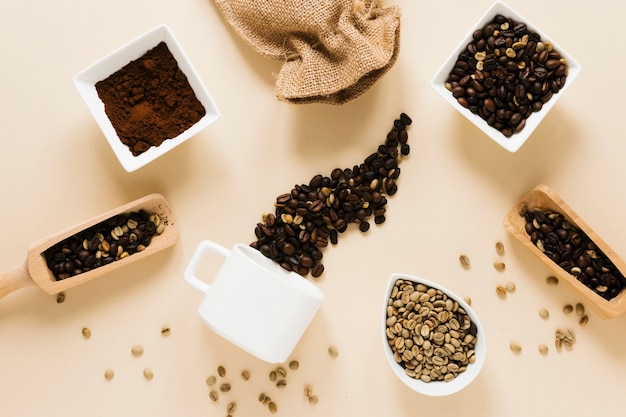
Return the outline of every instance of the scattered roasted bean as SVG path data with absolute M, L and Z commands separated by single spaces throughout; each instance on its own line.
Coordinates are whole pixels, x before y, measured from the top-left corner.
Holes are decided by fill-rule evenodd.
M 274 213 L 262 215 L 262 222 L 256 224 L 255 232 L 256 240 L 249 245 L 254 248 L 289 271 L 293 271 L 303 276 L 311 275 L 314 279 L 320 277 L 324 271 L 322 251 L 330 243 L 334 245 L 338 240 L 338 234 L 345 232 L 350 224 L 356 223 L 362 232 L 369 230 L 372 216 L 375 224 L 382 224 L 386 219 L 387 197 L 394 195 L 397 191 L 397 183 L 400 173 L 398 165 L 401 155 L 409 154 L 406 129 L 411 118 L 403 114 L 395 121 L 384 142 L 359 165 L 344 169 L 338 168 L 332 170 L 330 176 L 316 175 L 306 184 L 297 185 L 289 192 L 277 196 L 274 203 L 275 208 Z
M 112 369 L 109 369 L 105 370 L 104 376 L 106 380 L 112 380 L 114 376 L 114 371 Z
M 514 353 L 517 354 L 521 353 L 522 349 L 522 348 L 519 344 L 515 342 L 511 342 L 509 345 L 510 350 Z
M 220 391 L 225 393 L 230 391 L 231 390 L 231 386 L 230 383 L 224 383 L 220 385 L 219 389 Z
M 271 401 L 268 404 L 268 408 L 271 413 L 274 414 L 278 411 L 278 408 L 275 402 Z
M 250 379 L 251 375 L 249 371 L 247 370 L 243 370 L 241 374 L 241 378 L 245 381 L 248 381 Z
M 61 292 L 62 293 L 58 293 L 56 299 L 57 303 L 63 303 L 65 300 L 65 294 Z
M 619 294 L 626 286 L 626 279 L 613 263 L 596 245 L 585 233 L 577 228 L 560 213 L 541 209 L 527 209 L 522 212 L 526 222 L 525 229 L 532 243 L 542 252 L 557 265 L 591 290 L 605 299 L 610 300 Z
M 462 266 L 466 268 L 468 268 L 470 265 L 470 260 L 468 256 L 463 254 L 459 256 L 459 261 Z
M 232 415 L 236 410 L 236 403 L 234 402 L 230 402 L 227 407 L 226 410 L 227 414 Z
M 549 350 L 547 345 L 543 344 L 541 344 L 538 346 L 538 350 L 541 355 L 547 355 Z
M 160 234 L 164 231 L 165 223 L 156 215 L 141 211 L 120 214 L 99 223 L 75 234 L 50 247 L 43 252 L 47 265 L 56 280 L 62 280 L 105 265 L 145 249 L 150 243 L 154 236 Z M 127 225 L 129 221 L 136 226 L 132 229 Z M 158 222 L 161 227 L 157 227 L 154 222 Z
M 81 332 L 84 337 L 84 338 L 89 339 L 91 336 L 91 330 L 89 328 L 85 327 L 86 328 L 83 328 Z
M 287 383 L 286 380 L 282 379 L 276 382 L 276 387 L 278 388 L 282 388 L 286 387 Z
M 539 310 L 539 316 L 543 319 L 548 319 L 549 317 L 549 311 L 547 309 L 543 308 Z
M 573 312 L 574 308 L 572 305 L 568 304 L 563 307 L 563 313 L 565 314 L 569 314 Z
M 217 381 L 217 380 L 216 376 L 212 375 L 206 379 L 206 383 L 209 387 L 210 386 L 214 385 Z
M 171 328 L 166 326 L 161 328 L 161 333 L 163 336 L 168 336 L 171 332 Z
M 557 50 L 541 51 L 545 45 L 538 34 L 528 29 L 525 24 L 498 14 L 482 28 L 475 31 L 472 40 L 459 55 L 446 80 L 446 86 L 460 105 L 482 118 L 492 127 L 508 137 L 523 130 L 527 119 L 533 112 L 538 112 L 565 84 L 568 72 L 567 62 Z M 507 26 L 518 30 L 501 29 Z
M 289 368 L 292 370 L 297 370 L 299 367 L 299 362 L 297 360 L 293 360 L 289 362 Z
M 226 371 L 225 367 L 220 365 L 217 369 L 218 374 L 220 377 L 224 377 L 226 375 Z
M 469 305 L 471 306 L 472 302 L 472 301 L 471 297 L 467 296 L 465 298 L 464 296 L 464 301 Z

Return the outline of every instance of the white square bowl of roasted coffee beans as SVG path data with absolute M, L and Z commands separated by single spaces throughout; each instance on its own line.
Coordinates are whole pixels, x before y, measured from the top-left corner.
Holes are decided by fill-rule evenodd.
M 160 25 L 139 36 L 80 72 L 74 77 L 73 82 L 124 169 L 129 172 L 135 171 L 167 153 L 216 121 L 221 116 L 216 104 L 173 33 L 167 25 Z
M 419 277 L 394 272 L 389 278 L 385 292 L 382 315 L 382 336 L 384 353 L 393 372 L 403 383 L 416 392 L 430 396 L 444 396 L 458 392 L 470 384 L 480 373 L 486 358 L 486 341 L 483 328 L 477 316 L 466 301 L 439 284 Z
M 431 82 L 432 87 L 459 112 L 497 143 L 510 152 L 515 152 L 523 145 L 581 71 L 581 66 L 576 60 L 529 21 L 503 2 L 497 0 L 484 14 L 441 67 Z

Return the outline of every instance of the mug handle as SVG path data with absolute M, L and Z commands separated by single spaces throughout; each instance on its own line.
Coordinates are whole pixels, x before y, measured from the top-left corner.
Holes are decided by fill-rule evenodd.
M 208 292 L 210 285 L 200 280 L 196 275 L 196 270 L 203 256 L 210 252 L 218 254 L 225 258 L 229 255 L 231 251 L 216 243 L 208 240 L 204 240 L 199 243 L 189 263 L 184 272 L 184 278 L 186 282 L 196 289 L 204 293 Z

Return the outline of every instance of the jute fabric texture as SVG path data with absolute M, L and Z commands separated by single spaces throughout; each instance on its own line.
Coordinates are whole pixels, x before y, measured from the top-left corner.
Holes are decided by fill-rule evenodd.
M 398 57 L 400 42 L 400 8 L 396 6 L 383 7 L 382 0 L 214 0 L 226 20 L 251 48 L 265 57 L 284 62 L 276 78 L 275 94 L 279 100 L 298 104 L 311 103 L 343 104 L 361 95 L 392 67 Z

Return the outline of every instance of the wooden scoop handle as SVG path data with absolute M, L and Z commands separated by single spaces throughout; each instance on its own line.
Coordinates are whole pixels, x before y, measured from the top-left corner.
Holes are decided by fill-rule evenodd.
M 24 288 L 35 284 L 31 277 L 27 269 L 26 263 L 22 267 L 18 268 L 13 271 L 8 273 L 0 274 L 0 299 L 11 293 L 20 289 Z

